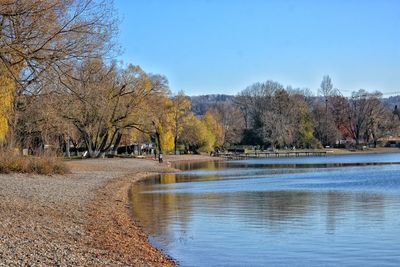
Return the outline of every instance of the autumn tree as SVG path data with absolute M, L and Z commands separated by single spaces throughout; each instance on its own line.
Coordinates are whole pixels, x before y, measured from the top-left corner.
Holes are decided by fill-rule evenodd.
M 213 114 L 213 115 L 218 121 L 222 125 L 224 134 L 223 141 L 224 139 L 223 146 L 232 145 L 241 141 L 243 130 L 245 126 L 245 122 L 244 115 L 241 111 L 238 105 L 231 102 L 225 102 L 217 105 L 213 105 L 209 112 Z
M 186 151 L 192 151 L 196 153 L 203 152 L 209 152 L 213 150 L 215 145 L 216 140 L 215 136 L 212 132 L 207 126 L 204 121 L 199 119 L 192 113 L 190 113 L 185 120 L 183 127 L 184 131 L 184 136 L 183 134 L 181 140 L 185 147 Z
M 159 156 L 164 151 L 172 151 L 174 147 L 174 136 L 172 131 L 173 121 L 173 103 L 170 97 L 170 92 L 167 77 L 160 75 L 149 74 L 148 76 L 152 90 L 152 93 L 147 96 L 141 108 L 139 116 L 140 124 L 140 131 L 155 139 Z
M 174 123 L 173 110 L 173 105 L 172 100 L 168 98 L 168 96 L 159 94 L 152 102 L 153 110 L 146 114 L 151 116 L 151 120 L 153 125 L 156 138 L 156 142 L 160 155 L 164 152 L 171 151 L 174 149 L 174 135 L 172 129 Z
M 174 141 L 173 140 L 174 151 L 175 155 L 177 152 L 177 148 L 178 142 L 180 139 L 183 133 L 183 125 L 190 112 L 191 104 L 190 98 L 185 95 L 183 91 L 180 91 L 177 95 L 172 98 L 172 104 L 171 108 L 172 116 L 172 120 L 171 130 L 173 135 Z
M 11 131 L 9 145 L 13 147 L 15 137 L 13 133 L 18 121 L 15 112 L 19 112 L 17 103 L 21 94 L 38 94 L 42 89 L 41 80 L 51 77 L 47 72 L 59 73 L 61 76 L 65 65 L 69 65 L 88 57 L 110 53 L 113 46 L 112 38 L 115 32 L 115 18 L 112 14 L 112 6 L 108 1 L 78 0 L 65 1 L 61 0 L 29 0 L 13 1 L 3 0 L 0 5 L 0 25 L 1 29 L 0 40 L 0 67 L 2 75 L 14 80 L 14 84 L 7 87 L 11 90 L 11 97 L 5 98 L 1 101 L 9 101 L 3 106 L 11 106 L 7 117 L 1 117 L 3 124 L 6 119 Z M 10 95 L 9 91 L 1 93 Z M 0 89 L 4 90 L 3 85 Z
M 224 139 L 225 135 L 223 126 L 219 121 L 213 114 L 213 113 L 208 111 L 204 116 L 203 115 L 202 121 L 207 129 L 212 135 L 213 142 L 210 142 L 210 150 L 211 150 L 215 147 L 222 147 L 225 141 Z
M 3 0 L 0 6 L 0 22 L 1 27 L 0 44 L 0 58 L 1 62 L 12 76 L 21 84 L 28 85 L 48 69 L 66 63 L 72 59 L 79 59 L 90 56 L 96 53 L 102 53 L 109 52 L 111 38 L 115 32 L 115 19 L 112 15 L 112 7 L 107 1 L 79 0 L 64 1 L 60 0 L 29 0 L 13 1 Z M 19 71 L 12 70 L 15 66 L 19 66 Z M 23 70 L 23 75 L 19 72 Z
M 9 117 L 12 112 L 13 104 L 12 106 L 14 95 L 15 82 L 4 70 L 4 65 L 2 69 L 0 63 L 0 147 L 4 142 L 8 133 L 9 125 Z
M 294 128 L 294 139 L 293 144 L 299 147 L 309 148 L 316 147 L 320 145 L 319 141 L 315 137 L 315 133 L 314 131 L 315 127 L 314 122 L 310 108 L 306 95 L 304 95 L 304 91 L 287 91 L 290 95 L 291 102 L 293 106 L 292 108 L 293 110 L 291 116 L 291 122 Z
M 61 96 L 59 98 L 58 112 L 62 117 L 72 123 L 81 134 L 87 148 L 90 157 L 97 157 L 112 148 L 116 149 L 122 137 L 121 130 L 129 128 L 140 128 L 141 125 L 138 119 L 138 115 L 147 96 L 153 93 L 153 89 L 150 80 L 144 71 L 138 66 L 129 65 L 126 69 L 119 69 L 115 63 L 109 65 L 105 64 L 102 60 L 97 58 L 84 61 L 70 70 L 67 75 L 60 77 L 57 93 Z

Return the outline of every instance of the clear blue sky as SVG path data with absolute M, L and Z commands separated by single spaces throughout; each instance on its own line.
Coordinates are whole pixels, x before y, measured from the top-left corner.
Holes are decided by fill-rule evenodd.
M 323 75 L 330 74 L 336 88 L 343 90 L 345 94 L 357 89 L 380 90 L 385 93 L 400 91 L 400 1 L 396 0 L 338 0 L 332 1 L 266 0 L 116 0 L 116 6 L 122 21 L 119 38 L 124 53 L 119 57 L 126 63 L 138 64 L 147 72 L 164 74 L 168 77 L 172 92 L 183 90 L 190 95 L 217 93 L 235 94 L 253 82 L 271 79 L 296 87 L 307 87 L 316 92 Z

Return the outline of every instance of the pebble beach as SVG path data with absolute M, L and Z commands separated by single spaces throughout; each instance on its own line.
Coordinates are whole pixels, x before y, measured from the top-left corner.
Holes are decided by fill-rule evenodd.
M 155 248 L 149 243 L 147 235 L 131 216 L 128 195 L 129 188 L 136 182 L 156 173 L 177 171 L 171 167 L 171 162 L 189 160 L 193 161 L 210 160 L 208 156 L 168 156 L 162 165 L 151 159 L 108 159 L 74 160 L 66 162 L 71 172 L 65 175 L 46 176 L 27 174 L 0 174 L 0 266 L 162 266 L 177 266 L 174 261 Z

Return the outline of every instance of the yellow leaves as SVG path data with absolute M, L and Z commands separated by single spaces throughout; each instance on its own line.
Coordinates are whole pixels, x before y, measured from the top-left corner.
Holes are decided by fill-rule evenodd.
M 205 121 L 200 121 L 200 126 L 199 131 L 201 143 L 200 151 L 207 152 L 213 151 L 214 147 L 215 147 L 216 139 L 215 135 L 212 132 L 207 126 L 204 122 Z
M 189 111 L 191 107 L 191 103 L 190 98 L 186 96 L 183 92 L 179 92 L 177 96 L 173 98 L 173 104 L 174 112 L 178 114 L 180 113 L 184 113 Z
M 173 118 L 172 131 L 176 139 L 179 140 L 183 131 L 183 124 L 186 118 L 190 112 L 191 104 L 190 98 L 186 96 L 183 92 L 179 92 L 178 95 L 173 98 L 171 102 L 171 110 Z
M 208 152 L 214 150 L 215 146 L 222 146 L 224 142 L 224 131 L 222 126 L 213 114 L 209 112 L 201 119 L 197 118 L 190 110 L 191 104 L 190 98 L 186 96 L 181 92 L 172 98 L 169 97 L 165 90 L 157 90 L 149 94 L 140 110 L 142 124 L 146 130 L 153 132 L 156 131 L 159 136 L 160 145 L 163 152 L 169 152 L 174 150 L 175 141 L 180 144 L 184 144 L 186 147 L 196 151 L 201 151 Z M 161 82 L 154 78 L 152 86 L 160 86 L 156 83 Z
M 160 132 L 160 138 L 161 146 L 163 150 L 164 151 L 168 151 L 168 152 L 173 150 L 174 146 L 174 137 L 171 131 L 167 129 L 165 130 Z
M 15 84 L 14 80 L 8 77 L 3 74 L 0 74 L 0 143 L 4 142 L 5 139 L 8 131 L 8 124 L 10 116 L 12 110 L 13 100 L 13 96 L 15 88 Z
M 8 131 L 8 122 L 7 118 L 2 115 L 1 114 L 0 121 L 0 144 L 4 142 L 6 135 Z
M 152 104 L 154 107 L 151 114 L 152 116 L 152 120 L 156 129 L 160 136 L 160 144 L 163 151 L 168 152 L 173 150 L 174 146 L 174 136 L 172 132 L 173 118 L 173 113 L 171 112 L 172 102 L 169 98 L 164 95 L 158 95 L 154 100 Z
M 149 76 L 144 72 L 140 66 L 136 65 L 129 64 L 122 74 L 122 79 L 123 83 L 127 86 L 126 91 L 132 92 L 131 96 L 133 96 L 139 94 L 146 93 L 150 91 L 152 87 L 152 84 Z M 136 92 L 135 94 L 133 93 Z
M 204 136 L 204 124 L 191 113 L 190 114 L 186 119 L 184 123 L 184 133 L 182 136 L 182 140 L 185 144 L 187 146 L 196 146 L 197 148 L 202 146 L 204 144 L 202 136 Z
M 144 80 L 144 87 L 146 91 L 150 91 L 152 87 L 151 80 L 147 77 L 145 77 Z
M 139 131 L 136 129 L 127 129 L 126 132 L 126 138 L 130 140 L 137 140 L 139 137 Z
M 223 127 L 217 120 L 211 112 L 206 112 L 206 113 L 203 118 L 203 121 L 208 130 L 214 135 L 215 143 L 212 145 L 215 146 L 222 146 L 224 143 L 224 131 Z
M 216 142 L 216 137 L 213 132 L 213 131 L 210 127 L 212 120 L 208 115 L 207 118 L 201 120 L 197 118 L 191 113 L 190 114 L 185 121 L 184 126 L 184 131 L 182 135 L 182 140 L 185 144 L 193 149 L 204 152 L 209 152 L 213 150 L 215 146 Z

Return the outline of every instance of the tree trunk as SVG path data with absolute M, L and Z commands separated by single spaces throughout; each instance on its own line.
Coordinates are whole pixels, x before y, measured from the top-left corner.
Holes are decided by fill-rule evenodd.
M 177 155 L 177 136 L 175 136 L 174 139 L 174 154 Z
M 374 147 L 375 148 L 377 148 L 377 143 L 378 139 L 376 135 L 376 133 L 375 135 L 373 130 L 372 132 L 372 136 Z
M 117 135 L 116 139 L 114 143 L 114 146 L 112 150 L 112 155 L 117 155 L 118 146 L 119 146 L 122 136 L 122 134 L 121 133 L 117 133 Z
M 157 129 L 156 132 L 156 136 L 158 151 L 158 157 L 160 164 L 162 161 L 162 148 L 161 144 L 160 135 Z
M 156 131 L 156 135 L 157 145 L 158 152 L 159 154 L 162 153 L 162 149 L 161 144 L 160 135 L 158 131 Z
M 71 157 L 70 152 L 70 139 L 68 135 L 66 142 L 66 157 L 70 158 Z

